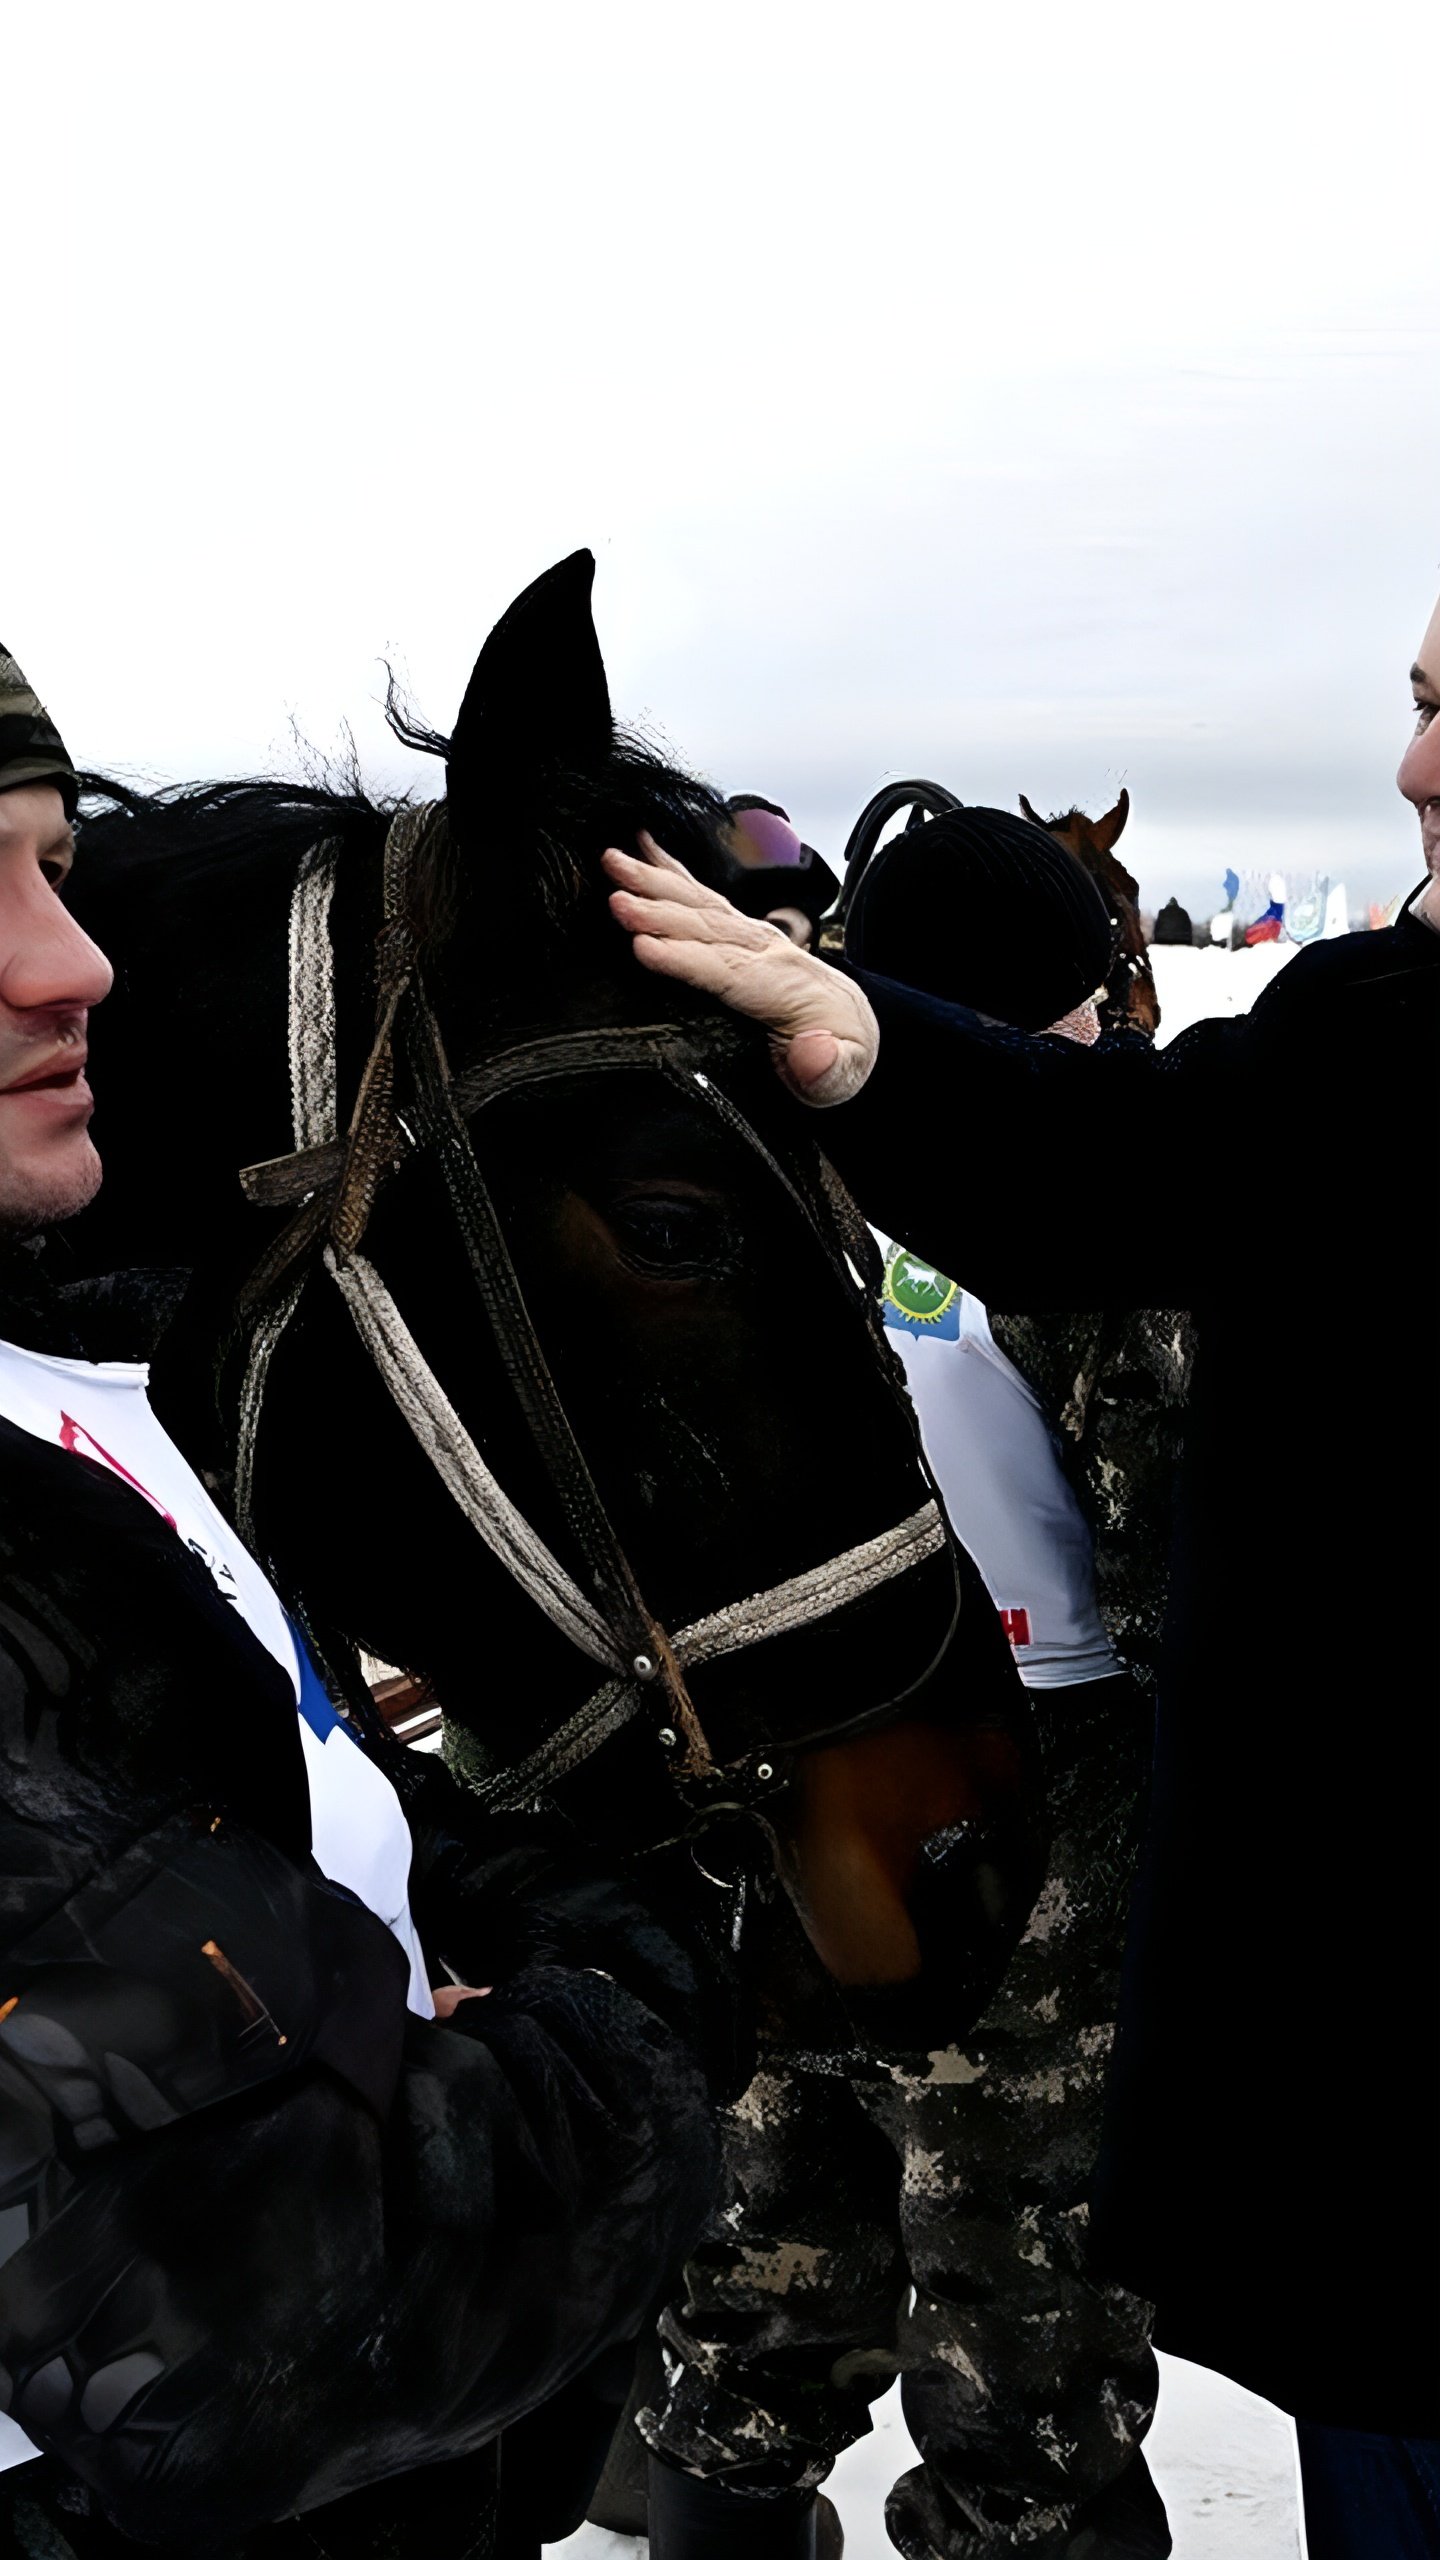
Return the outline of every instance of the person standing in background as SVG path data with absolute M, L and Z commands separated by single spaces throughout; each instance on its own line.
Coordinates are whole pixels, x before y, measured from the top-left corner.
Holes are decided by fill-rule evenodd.
M 907 1370 L 941 1493 L 1007 1624 L 1039 1734 L 1053 1834 L 1049 1862 L 1028 1927 L 973 2035 L 960 2047 L 844 2071 L 777 2043 L 726 2128 L 736 2200 L 687 2269 L 685 2297 L 664 2316 L 665 2384 L 639 2423 L 652 2452 L 649 2528 L 656 2560 L 717 2560 L 729 2549 L 807 2560 L 828 2517 L 813 2495 L 841 2448 L 865 2430 L 867 2400 L 898 2370 L 906 2419 L 923 2460 L 890 2491 L 886 2527 L 906 2560 L 1164 2560 L 1172 2547 L 1167 2520 L 1141 2451 L 1158 2391 L 1147 2304 L 1090 2271 L 1086 2226 L 1146 1763 L 1147 1719 L 1094 1608 L 1088 1535 L 1033 1394 L 991 1338 L 983 1305 L 898 1244 L 886 1253 L 884 1312 Z M 1106 905 L 1075 857 L 1018 817 L 957 809 L 894 841 L 868 869 L 850 921 L 868 967 L 917 979 L 944 970 L 999 1019 L 1091 1039 L 1111 945 Z M 931 1090 L 894 1096 L 896 1114 L 941 1136 L 930 1152 L 933 1181 L 949 1186 L 944 1096 Z

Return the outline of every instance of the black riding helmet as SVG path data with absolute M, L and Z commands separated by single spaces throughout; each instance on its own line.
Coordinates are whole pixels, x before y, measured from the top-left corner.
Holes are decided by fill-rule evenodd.
M 960 806 L 894 838 L 873 857 L 856 890 L 846 929 L 846 956 L 857 966 L 1026 1031 L 1038 1031 L 1059 1020 L 1102 989 L 1111 960 L 1111 923 L 1102 896 L 1081 863 L 1042 828 L 1002 810 Z

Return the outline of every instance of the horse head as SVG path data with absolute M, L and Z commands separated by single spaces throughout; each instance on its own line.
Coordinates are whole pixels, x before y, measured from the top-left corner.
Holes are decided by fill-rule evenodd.
M 707 878 L 725 877 L 724 804 L 615 726 L 590 608 L 592 561 L 579 553 L 528 588 L 485 641 L 449 739 L 407 731 L 444 759 L 446 793 L 432 805 L 378 808 L 356 787 L 229 786 L 150 799 L 118 792 L 86 829 L 77 904 L 120 965 L 120 993 L 94 1026 L 101 1148 L 119 1161 L 88 1258 L 99 1265 L 182 1259 L 197 1276 L 156 1361 L 156 1401 L 216 1472 L 238 1459 L 255 1542 L 310 1623 L 429 1678 L 446 1706 L 455 1760 L 493 1804 L 562 1795 L 589 1831 L 643 1842 L 740 1805 L 808 1848 L 812 1875 L 834 1845 L 836 1793 L 886 1799 L 875 1740 L 903 1725 L 911 1869 L 923 1842 L 1022 1792 L 1017 1689 L 984 1589 L 946 1532 L 878 1312 L 869 1236 L 771 1072 L 763 1038 L 639 971 L 608 911 L 600 854 L 648 829 Z M 854 1873 L 831 1876 L 832 1945 L 844 1938 Z
M 1129 791 L 1124 788 L 1110 810 L 1094 820 L 1078 807 L 1043 820 L 1022 792 L 1018 805 L 1023 816 L 1050 832 L 1078 858 L 1105 892 L 1115 936 L 1115 954 L 1102 1015 L 1103 1028 L 1127 1026 L 1153 1037 L 1160 1020 L 1160 1007 L 1140 917 L 1138 884 L 1113 850 L 1129 816 Z

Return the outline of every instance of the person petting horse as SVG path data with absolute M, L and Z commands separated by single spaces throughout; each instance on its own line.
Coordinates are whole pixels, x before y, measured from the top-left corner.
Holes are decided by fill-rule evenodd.
M 118 2560 L 142 2544 L 192 2553 L 370 2555 L 395 2548 L 387 2478 L 420 2470 L 409 2549 L 480 2549 L 490 2474 L 465 2460 L 638 2326 L 661 2269 L 684 2254 L 711 2201 L 716 2147 L 707 2075 L 728 2070 L 735 2018 L 724 1958 L 659 1898 L 576 1857 L 566 1824 L 488 1816 L 443 1773 L 342 1716 L 269 1582 L 147 1404 L 145 1369 L 93 1353 L 47 1276 L 47 1232 L 82 1209 L 100 1182 L 85 1069 L 89 1015 L 110 993 L 111 966 L 67 909 L 77 779 L 53 723 L 10 655 L 0 652 L 0 1965 L 0 2545 L 31 2560 Z M 439 2500 L 452 2518 L 444 2543 L 426 2530 Z
M 1148 1719 L 1096 1610 L 1090 1537 L 1030 1385 L 995 1343 L 984 1303 L 899 1242 L 882 1236 L 884 1312 L 952 1525 L 980 1569 L 1010 1637 L 1038 1730 L 1053 1834 L 1045 1883 L 999 1990 L 964 2045 L 914 2056 L 883 2075 L 819 2073 L 771 2033 L 756 2081 L 725 2120 L 732 2201 L 686 2271 L 686 2296 L 665 2316 L 666 2385 L 641 2424 L 654 2451 L 649 2512 L 657 2560 L 686 2560 L 728 2529 L 731 2547 L 796 2548 L 805 2504 L 843 2446 L 867 2428 L 867 2398 L 898 2370 L 907 2422 L 923 2459 L 891 2492 L 886 2521 L 906 2560 L 978 2552 L 1168 2553 L 1171 2536 L 1139 2446 L 1154 2414 L 1157 2380 L 1145 2305 L 1087 2268 L 1086 2226 L 1148 1756 Z M 1091 1041 L 1112 947 L 1106 904 L 1071 853 L 1005 812 L 959 807 L 893 839 L 868 863 L 849 911 L 845 949 L 867 972 L 962 1001 L 1023 1031 Z M 1017 1166 L 1001 1162 L 995 1175 L 1019 1224 L 1044 1214 Z M 938 1166 L 954 1123 L 927 1111 Z
M 1388 929 L 1305 947 L 1243 1018 L 1197 1024 L 1169 1048 L 1036 1042 L 893 983 L 827 968 L 731 910 L 655 848 L 607 854 L 615 910 L 647 971 L 709 990 L 765 1026 L 783 1086 L 824 1113 L 827 1150 L 874 1214 L 940 1268 L 962 1268 L 997 1305 L 1190 1305 L 1197 1331 L 1148 1829 L 1129 1944 L 1095 2218 L 1098 2263 L 1156 2304 L 1159 2343 L 1230 2374 L 1296 2414 L 1312 2560 L 1373 2560 L 1430 2548 L 1440 2491 L 1440 2065 L 1437 1880 L 1440 1463 L 1427 1351 L 1402 1312 L 1426 1304 L 1440 1249 L 1440 1191 L 1430 1124 L 1440 1053 L 1440 612 L 1413 671 L 1417 720 L 1399 786 L 1418 809 L 1430 877 Z M 1144 1219 L 1092 1215 L 1084 1182 L 1097 1132 L 1121 1127 L 1147 1172 Z M 1282 1181 L 1250 1132 L 1324 1129 L 1310 1171 Z M 991 1168 L 1022 1160 L 1037 1195 L 1074 1213 L 1018 1222 Z M 985 1133 L 938 1168 L 920 1094 L 943 1093 L 959 1129 Z M 1219 1132 L 1234 1140 L 1232 1193 L 1221 1216 L 1201 1172 Z M 1282 1309 L 1285 1355 L 1255 1380 L 1256 1327 L 1270 1337 Z M 1335 1309 L 1349 1338 L 1381 1346 L 1375 1360 L 1336 1364 Z

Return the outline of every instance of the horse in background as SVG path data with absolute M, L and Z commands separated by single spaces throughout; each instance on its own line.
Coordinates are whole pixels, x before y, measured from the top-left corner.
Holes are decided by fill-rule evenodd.
M 1022 792 L 1018 804 L 1022 815 L 1051 834 L 1079 860 L 1101 888 L 1110 912 L 1115 949 L 1104 999 L 1099 1009 L 1102 1031 L 1127 1028 L 1153 1038 L 1162 1015 L 1140 916 L 1138 883 L 1113 851 L 1129 817 L 1129 790 L 1122 788 L 1117 802 L 1103 816 L 1093 819 L 1077 806 L 1043 820 Z

